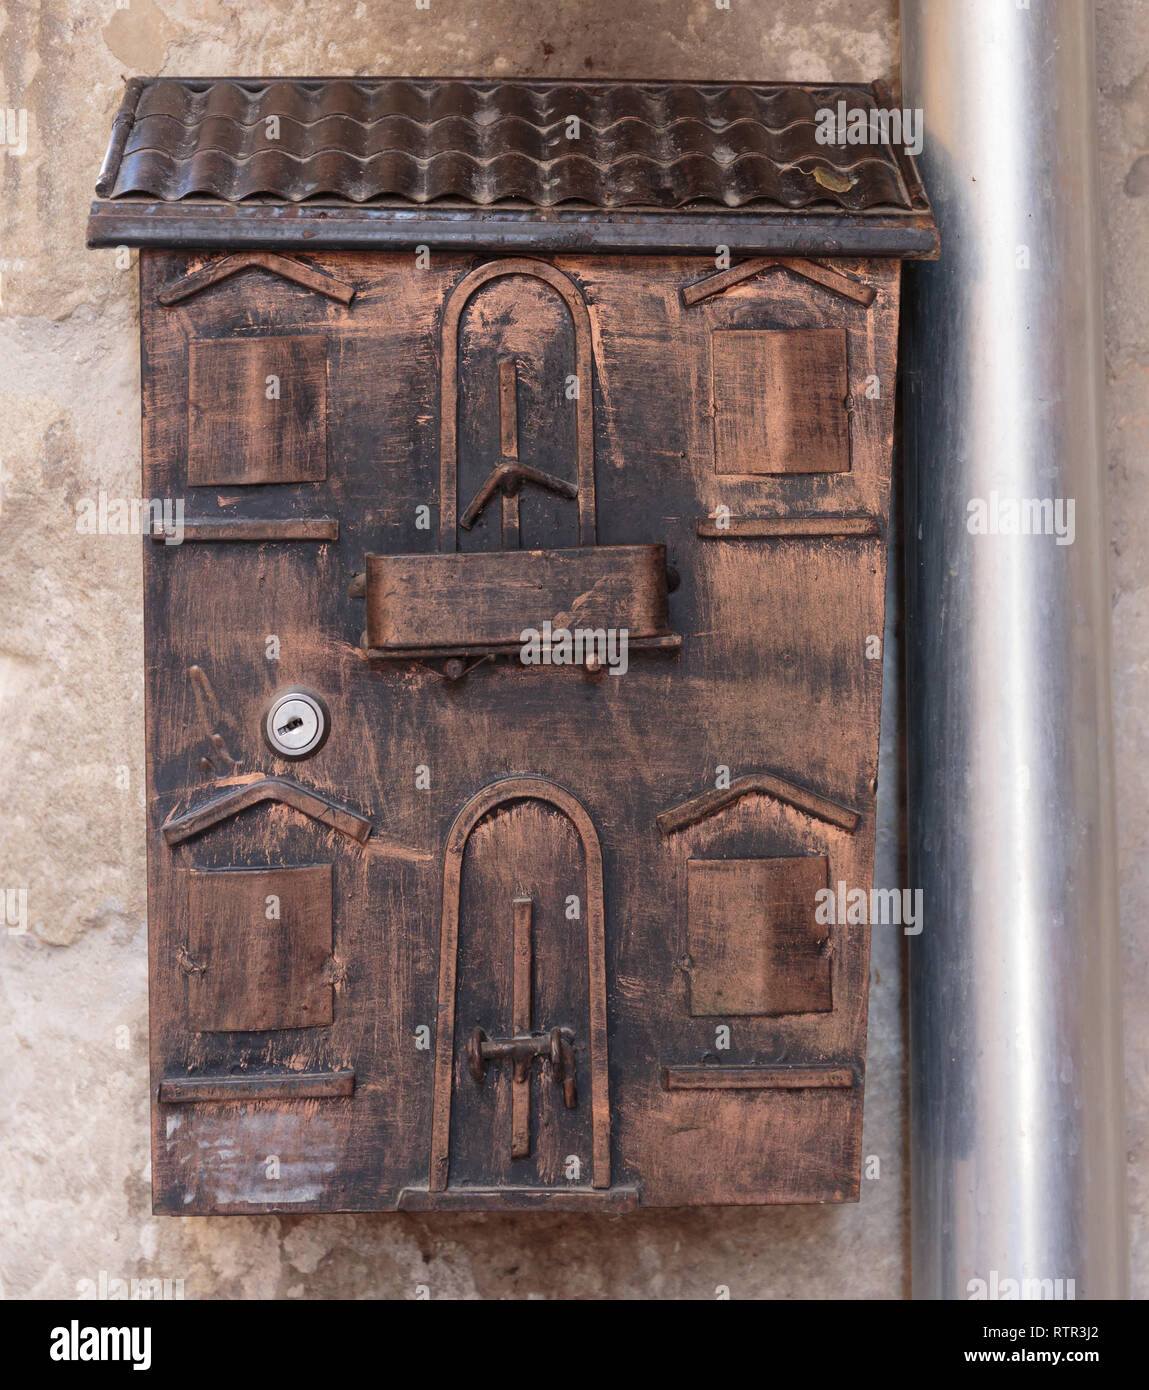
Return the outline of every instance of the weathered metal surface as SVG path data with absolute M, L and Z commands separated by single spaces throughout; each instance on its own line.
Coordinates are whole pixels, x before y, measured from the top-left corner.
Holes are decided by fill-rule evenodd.
M 185 517 L 180 524 L 181 542 L 264 542 L 308 540 L 318 542 L 338 540 L 339 524 L 335 519 L 322 517 L 290 519 L 254 518 L 245 520 L 236 518 L 206 520 Z M 173 528 L 163 521 L 154 519 L 151 528 L 152 539 L 160 544 L 174 540 Z
M 868 950 L 866 926 L 817 919 L 815 896 L 828 885 L 870 888 L 881 671 L 866 649 L 882 625 L 900 268 L 878 258 L 759 267 L 715 287 L 713 257 L 504 259 L 438 252 L 424 269 L 400 252 L 302 252 L 286 278 L 274 263 L 216 276 L 212 254 L 147 250 L 142 259 L 145 494 L 184 499 L 196 525 L 244 544 L 145 544 L 155 1194 L 160 1211 L 500 1210 L 617 1211 L 642 1206 L 854 1200 L 859 1190 Z M 715 399 L 725 384 L 720 345 L 766 333 L 834 344 L 832 384 L 811 400 L 794 390 L 740 406 L 738 472 L 716 470 Z M 624 670 L 596 646 L 580 661 L 524 661 L 522 628 L 564 616 L 633 629 Z M 287 755 L 265 736 L 267 714 L 287 692 L 314 692 L 327 735 Z M 353 1071 L 356 1089 L 249 1090 L 229 1080 Z M 820 431 L 819 471 L 758 472 L 781 427 L 789 454 Z M 300 916 L 294 886 L 329 864 L 330 887 Z M 361 640 L 392 625 L 420 647 L 382 653 Z M 402 570 L 402 602 L 385 601 L 379 585 Z M 554 584 L 553 558 L 574 564 L 573 583 Z M 266 1155 L 278 1155 L 287 1181 L 267 1177 Z M 243 925 L 267 899 L 280 916 Z
M 630 639 L 665 635 L 668 621 L 665 548 L 659 545 L 582 547 L 547 550 L 367 556 L 366 638 L 374 652 L 443 648 L 479 651 L 507 646 L 521 648 L 523 629 L 544 630 L 542 626 L 625 629 Z
M 843 111 L 881 124 L 891 113 L 890 95 L 881 85 L 538 81 L 385 78 L 325 79 L 156 78 L 129 82 L 113 130 L 89 220 L 89 245 L 220 246 L 273 249 L 450 246 L 495 250 L 710 251 L 721 245 L 745 254 L 933 256 L 937 236 L 912 155 L 890 138 L 856 143 L 818 140 L 820 113 Z
M 238 1075 L 174 1077 L 160 1082 L 159 1099 L 162 1104 L 246 1103 L 257 1101 L 292 1101 L 345 1098 L 354 1095 L 355 1075 L 353 1069 L 313 1073 L 301 1072 L 260 1075 Z
M 480 206 L 515 198 L 544 209 L 570 200 L 601 208 L 640 207 L 681 208 L 701 200 L 732 208 L 757 203 L 794 210 L 818 204 L 854 213 L 878 207 L 909 210 L 926 206 L 920 189 L 890 145 L 823 144 L 816 139 L 818 111 L 844 106 L 868 114 L 880 101 L 875 88 L 863 85 L 735 84 L 367 78 L 296 79 L 154 78 L 127 89 L 98 191 L 112 198 L 138 193 L 169 202 L 200 194 L 234 203 L 262 195 L 290 202 L 328 195 L 357 204 L 388 195 L 419 204 L 455 197 Z
M 714 256 L 716 247 L 726 246 L 733 255 L 772 255 L 795 257 L 889 257 L 931 259 L 938 255 L 938 233 L 930 213 L 871 212 L 864 215 L 806 214 L 754 211 L 649 213 L 557 208 L 540 217 L 538 211 L 508 208 L 423 207 L 399 204 L 364 207 L 319 200 L 299 205 L 267 203 L 216 205 L 204 202 L 168 204 L 137 198 L 91 204 L 87 242 L 90 247 L 129 245 L 163 248 L 266 248 L 276 250 L 345 250 L 434 248 L 439 251 L 666 254 Z
M 360 842 L 366 841 L 371 832 L 371 821 L 284 777 L 264 776 L 232 788 L 221 795 L 166 822 L 163 827 L 164 840 L 172 846 L 196 836 L 251 807 L 268 801 L 281 803 Z

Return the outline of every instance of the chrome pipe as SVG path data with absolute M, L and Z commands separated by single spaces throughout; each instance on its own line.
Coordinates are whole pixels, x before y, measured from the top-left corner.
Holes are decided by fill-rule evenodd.
M 942 259 L 908 271 L 905 369 L 908 797 L 910 882 L 924 891 L 924 931 L 909 941 L 912 1287 L 915 1298 L 1128 1296 L 1114 823 L 1108 553 L 1102 420 L 1102 346 L 1093 13 L 1087 0 L 912 0 L 901 7 L 903 106 L 924 113 L 923 177 L 940 225 Z

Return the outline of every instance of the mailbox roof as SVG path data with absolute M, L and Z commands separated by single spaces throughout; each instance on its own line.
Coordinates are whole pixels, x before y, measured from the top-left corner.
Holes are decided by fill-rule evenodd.
M 825 143 L 826 113 L 890 110 L 890 96 L 880 86 L 364 78 L 154 79 L 129 81 L 99 179 L 90 232 L 91 243 L 190 244 L 238 242 L 278 246 L 443 243 L 442 232 L 496 245 L 513 228 L 515 245 L 549 249 L 685 249 L 681 238 L 691 226 L 700 250 L 718 243 L 706 230 L 731 223 L 740 230 L 736 248 L 830 254 L 932 254 L 937 239 L 913 158 L 895 143 Z

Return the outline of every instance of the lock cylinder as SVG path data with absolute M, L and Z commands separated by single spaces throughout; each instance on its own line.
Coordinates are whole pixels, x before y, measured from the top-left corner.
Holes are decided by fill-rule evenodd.
M 262 723 L 264 739 L 273 752 L 279 757 L 291 760 L 301 760 L 318 752 L 326 740 L 330 729 L 330 715 L 325 701 L 313 691 L 300 687 L 293 687 L 276 693 L 265 711 Z

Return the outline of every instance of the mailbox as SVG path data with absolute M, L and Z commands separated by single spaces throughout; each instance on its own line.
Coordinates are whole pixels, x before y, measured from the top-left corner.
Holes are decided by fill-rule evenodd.
M 170 78 L 129 82 L 90 212 L 91 246 L 140 246 L 144 499 L 170 503 L 145 544 L 148 849 L 154 1200 L 161 1213 L 534 1209 L 615 1212 L 645 1206 L 853 1201 L 859 1193 L 869 927 L 834 909 L 872 880 L 901 259 L 936 254 L 936 233 L 912 159 L 896 145 L 829 140 L 825 112 L 881 113 L 889 99 L 878 87 L 596 82 Z

